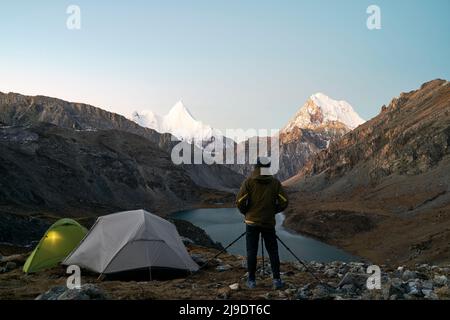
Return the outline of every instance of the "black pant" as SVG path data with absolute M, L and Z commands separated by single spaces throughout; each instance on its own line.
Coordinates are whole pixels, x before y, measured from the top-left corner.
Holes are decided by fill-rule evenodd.
M 257 258 L 259 238 L 260 232 L 265 244 L 266 249 L 269 255 L 273 276 L 274 279 L 280 279 L 280 263 L 278 251 L 278 245 L 275 230 L 275 228 L 264 228 L 256 226 L 246 225 L 247 263 L 249 276 L 249 280 L 255 280 L 256 269 L 257 265 Z

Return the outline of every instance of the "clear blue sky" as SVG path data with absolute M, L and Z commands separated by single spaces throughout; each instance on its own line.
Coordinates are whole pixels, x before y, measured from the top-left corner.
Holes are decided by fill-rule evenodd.
M 50 95 L 73 101 L 85 102 L 126 115 L 134 110 L 147 109 L 164 114 L 181 97 L 197 118 L 218 128 L 278 128 L 284 125 L 311 94 L 320 91 L 334 98 L 348 100 L 363 118 L 371 118 L 379 112 L 380 107 L 402 92 L 417 88 L 424 82 L 437 78 L 450 79 L 450 0 L 414 0 L 270 1 L 93 1 L 75 0 L 32 1 L 17 0 L 0 2 L 0 91 Z M 66 29 L 66 9 L 71 3 L 81 7 L 82 28 L 79 32 Z M 371 3 L 381 7 L 382 30 L 371 31 L 366 28 L 366 9 Z

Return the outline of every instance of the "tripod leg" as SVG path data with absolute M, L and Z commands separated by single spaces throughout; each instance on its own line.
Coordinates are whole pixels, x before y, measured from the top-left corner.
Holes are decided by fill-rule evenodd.
M 264 276 L 265 274 L 265 268 L 264 251 L 264 239 L 261 233 L 261 244 L 262 260 L 262 266 L 261 275 Z
M 245 232 L 242 234 L 227 246 L 218 253 L 212 258 L 206 262 L 201 266 L 200 265 L 200 269 L 204 268 L 207 265 L 213 260 L 215 259 L 223 253 L 229 248 L 233 245 L 243 237 L 246 235 L 246 232 Z
M 278 235 L 276 237 L 279 242 L 287 249 L 289 253 L 291 253 L 296 260 L 303 265 L 308 272 L 320 283 L 325 285 L 322 280 L 321 280 L 311 271 L 310 270 L 307 266 L 301 259 L 297 257 L 293 251 L 279 238 Z

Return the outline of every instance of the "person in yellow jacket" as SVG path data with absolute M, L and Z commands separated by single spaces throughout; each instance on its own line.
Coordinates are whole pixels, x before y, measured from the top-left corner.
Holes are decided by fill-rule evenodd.
M 250 288 L 256 288 L 256 275 L 257 257 L 259 238 L 260 233 L 264 241 L 270 259 L 273 277 L 273 284 L 276 289 L 281 289 L 284 285 L 280 276 L 280 265 L 275 227 L 276 223 L 275 219 L 275 215 L 285 210 L 288 205 L 288 199 L 284 190 L 279 180 L 270 175 L 261 175 L 261 168 L 270 168 L 270 161 L 266 158 L 259 158 L 253 172 L 243 183 L 237 196 L 236 201 L 236 205 L 240 212 L 245 215 L 246 231 L 247 259 L 248 276 L 247 285 Z

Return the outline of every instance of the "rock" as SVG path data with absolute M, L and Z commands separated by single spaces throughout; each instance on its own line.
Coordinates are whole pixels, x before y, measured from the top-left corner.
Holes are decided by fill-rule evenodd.
M 239 290 L 240 288 L 239 283 L 235 283 L 231 285 L 229 285 L 229 288 L 232 290 Z
M 23 265 L 25 262 L 28 256 L 28 254 L 16 254 L 14 255 L 6 256 L 2 258 L 2 262 L 13 262 L 19 265 Z
M 207 263 L 207 259 L 204 258 L 203 255 L 199 254 L 191 254 L 191 256 L 192 260 L 198 264 L 200 266 L 205 265 Z
M 191 239 L 186 237 L 185 237 L 182 236 L 180 237 L 183 242 L 184 245 L 192 245 L 196 243 Z
M 432 300 L 437 300 L 439 299 L 438 295 L 434 292 L 433 291 L 433 290 L 426 289 L 422 289 L 422 293 L 423 293 L 425 299 Z
M 408 294 L 404 294 L 403 297 L 403 299 L 408 300 L 415 300 L 415 296 L 414 298 L 413 296 Z
M 54 287 L 45 293 L 38 296 L 35 300 L 105 300 L 109 298 L 103 290 L 92 284 L 85 284 L 79 289 L 69 289 L 63 286 Z
M 421 297 L 423 296 L 421 288 L 421 284 L 419 280 L 415 280 L 413 281 L 409 281 L 408 284 L 408 290 L 407 294 L 408 294 L 415 297 Z
M 223 272 L 231 270 L 233 268 L 229 265 L 227 264 L 225 265 L 220 265 L 216 267 L 216 270 L 220 272 Z
M 305 266 L 298 262 L 295 262 L 293 265 L 297 270 L 301 272 L 305 272 L 307 269 L 306 270 Z
M 430 266 L 427 264 L 422 264 L 418 266 L 417 267 L 416 269 L 421 272 L 428 272 L 426 271 L 430 270 Z
M 353 284 L 346 284 L 342 286 L 339 291 L 347 295 L 351 296 L 357 294 L 358 288 Z
M 318 284 L 312 291 L 312 299 L 318 299 L 322 300 L 335 298 L 334 297 L 334 293 L 335 293 L 333 289 L 327 286 L 325 286 L 321 284 Z
M 338 285 L 339 289 L 340 288 L 347 284 L 353 284 L 356 288 L 361 289 L 367 288 L 366 287 L 366 286 L 368 275 L 364 273 L 354 273 L 348 272 L 343 278 Z
M 438 297 L 440 299 L 446 299 L 446 300 L 450 299 L 450 288 L 448 286 L 444 286 L 435 289 L 434 292 Z
M 446 276 L 444 275 L 435 275 L 433 281 L 433 282 L 436 286 L 440 287 L 444 286 L 448 284 L 448 280 Z
M 422 282 L 422 289 L 425 290 L 433 290 L 434 287 L 433 282 L 432 280 L 426 280 Z
M 266 300 L 272 300 L 273 294 L 269 292 L 261 296 L 263 298 Z
M 298 290 L 296 298 L 300 300 L 309 300 L 312 294 L 311 289 L 311 284 L 308 284 L 302 287 L 302 288 Z
M 412 279 L 416 279 L 417 277 L 417 276 L 416 272 L 408 270 L 405 270 L 402 275 L 402 280 L 407 281 Z
M 230 298 L 231 290 L 229 287 L 224 287 L 226 288 L 221 288 L 218 293 L 217 298 L 223 300 L 228 300 Z
M 57 287 L 53 287 L 46 292 L 38 296 L 35 300 L 58 300 L 58 297 L 62 294 L 67 290 L 68 290 L 66 287 L 62 286 L 55 286 Z
M 385 298 L 390 297 L 394 295 L 397 297 L 399 297 L 406 293 L 406 287 L 401 280 L 402 279 L 397 278 L 393 278 L 384 289 L 384 294 Z
M 327 269 L 324 273 L 325 276 L 331 278 L 336 277 L 337 273 L 334 269 Z
M 284 290 L 284 292 L 286 295 L 290 296 L 296 293 L 297 290 L 291 288 L 289 289 Z
M 17 269 L 17 264 L 14 262 L 10 261 L 6 263 L 5 268 L 6 272 L 8 272 L 14 270 L 16 267 Z

